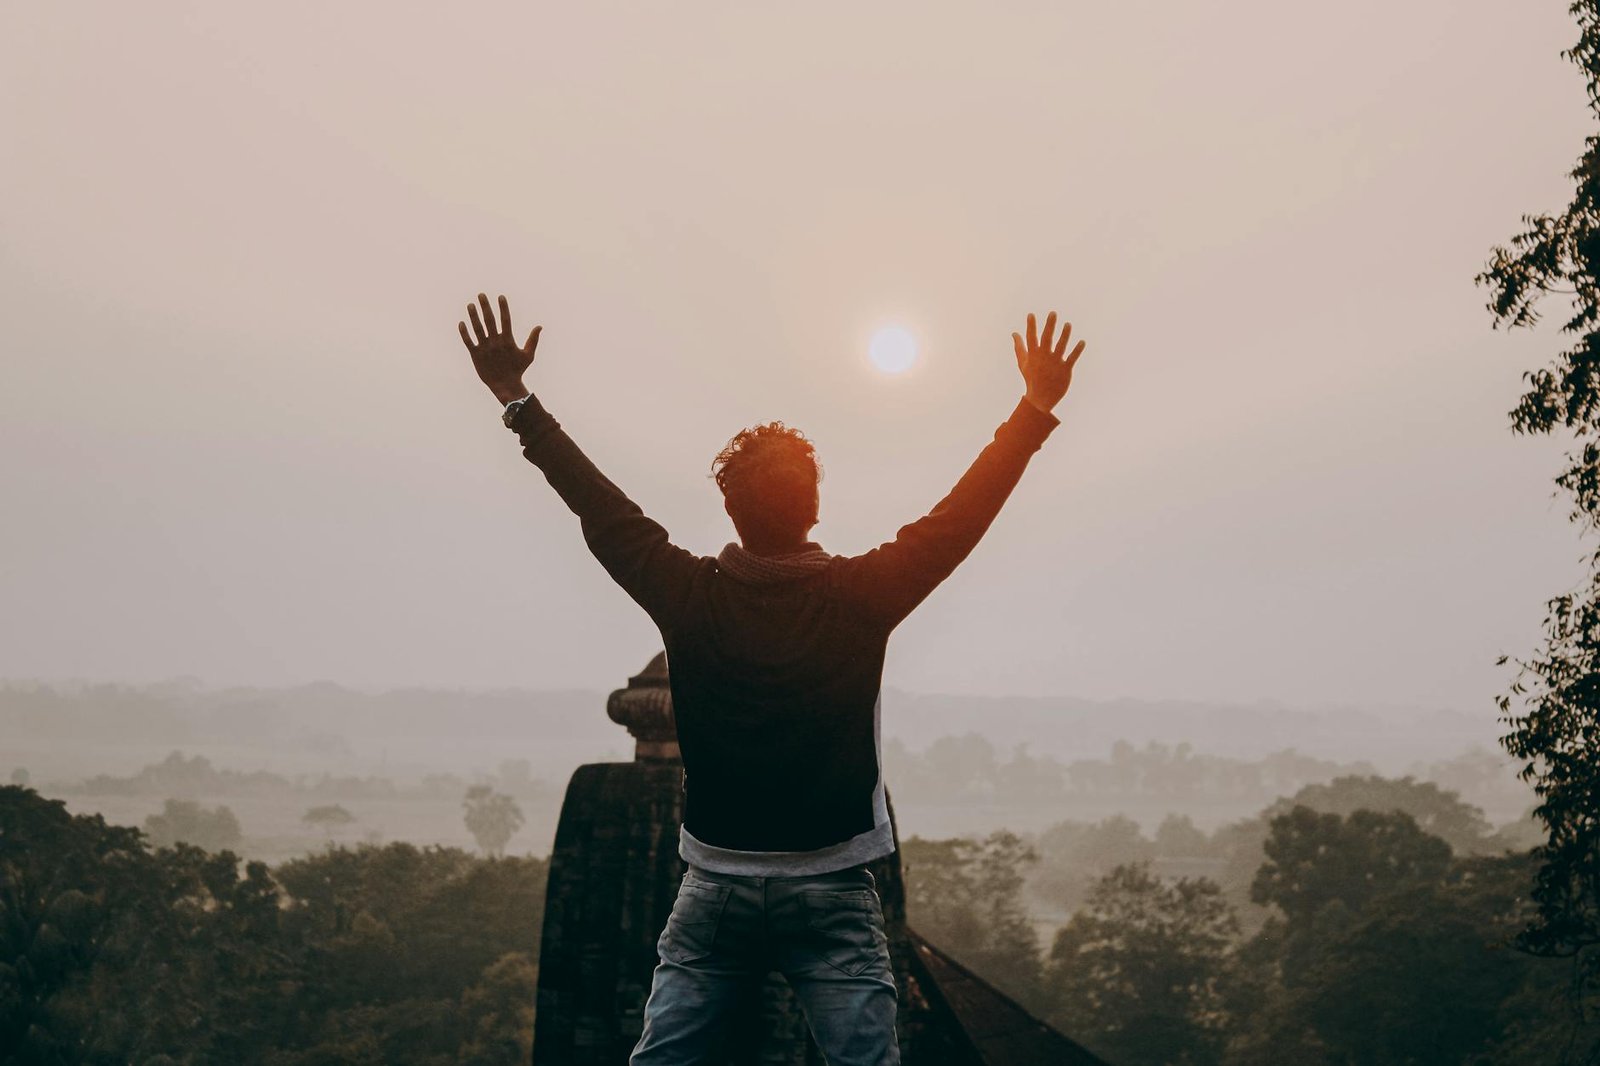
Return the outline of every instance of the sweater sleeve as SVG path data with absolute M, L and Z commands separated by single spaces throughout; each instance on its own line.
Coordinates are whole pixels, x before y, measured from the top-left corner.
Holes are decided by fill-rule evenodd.
M 968 556 L 989 527 L 1019 480 L 1028 462 L 1060 420 L 1052 414 L 1039 409 L 1023 399 L 947 495 L 925 516 L 901 528 L 894 539 L 846 561 L 840 574 L 847 594 L 890 629 L 897 625 Z
M 534 396 L 528 398 L 511 425 L 518 433 L 525 457 L 542 471 L 547 480 L 579 520 L 584 538 L 593 555 L 618 585 L 648 613 L 660 629 L 670 629 L 686 599 L 698 564 L 696 555 L 671 543 L 667 531 L 644 512 L 591 462 Z

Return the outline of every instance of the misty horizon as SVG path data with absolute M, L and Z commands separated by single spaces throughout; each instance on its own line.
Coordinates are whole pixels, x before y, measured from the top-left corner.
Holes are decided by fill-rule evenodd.
M 0 39 L 8 142 L 0 296 L 9 387 L 0 399 L 0 475 L 9 507 L 0 535 L 0 676 L 264 684 L 598 687 L 660 646 L 653 629 L 587 554 L 574 522 L 500 425 L 454 334 L 464 301 L 483 289 L 509 294 L 522 326 L 545 326 L 530 385 L 597 464 L 691 551 L 710 555 L 734 537 L 708 475 L 712 456 L 739 427 L 778 417 L 811 435 L 826 471 L 817 541 L 839 555 L 869 550 L 938 501 L 1020 395 L 1008 339 L 1028 309 L 1058 308 L 1091 344 L 1059 427 L 976 552 L 895 635 L 884 682 L 913 692 L 1477 708 L 1487 717 L 1512 676 L 1494 660 L 1536 645 L 1544 598 L 1579 579 L 1583 547 L 1552 494 L 1560 442 L 1514 438 L 1505 418 L 1549 338 L 1492 331 L 1475 278 L 1489 249 L 1533 205 L 1557 203 L 1588 117 L 1570 71 L 1554 59 L 1571 34 L 1564 5 L 1358 4 L 1303 15 L 1252 0 L 1220 11 L 1170 11 L 1155 33 L 1135 10 L 1035 8 L 978 21 L 920 7 L 853 12 L 850 35 L 791 12 L 730 10 L 723 37 L 659 12 L 632 12 L 623 34 L 603 10 L 509 13 L 480 56 L 435 47 L 456 29 L 443 12 L 390 21 L 388 48 L 370 51 L 364 13 L 322 12 L 314 35 L 286 13 L 7 10 Z M 916 364 L 894 376 L 868 362 L 869 339 L 893 326 L 915 341 Z M 1261 47 L 1254 25 L 1276 26 L 1296 47 Z M 1500 92 L 1487 69 L 1518 80 L 1518 94 Z M 511 49 L 540 40 L 537 64 Z

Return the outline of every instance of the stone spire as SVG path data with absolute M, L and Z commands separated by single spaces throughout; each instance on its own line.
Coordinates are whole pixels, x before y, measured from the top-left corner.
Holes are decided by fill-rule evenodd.
M 632 676 L 625 687 L 612 692 L 607 703 L 607 713 L 612 720 L 625 727 L 636 740 L 635 760 L 639 762 L 675 762 L 681 759 L 676 733 L 665 652 L 656 654 L 639 674 Z

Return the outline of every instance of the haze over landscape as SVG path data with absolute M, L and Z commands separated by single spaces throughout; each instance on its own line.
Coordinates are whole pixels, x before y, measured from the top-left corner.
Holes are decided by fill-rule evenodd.
M 1551 491 L 1557 447 L 1511 436 L 1505 414 L 1548 339 L 1491 332 L 1473 276 L 1523 211 L 1558 202 L 1585 116 L 1574 72 L 1553 59 L 1571 36 L 1564 3 L 1357 3 L 1306 11 L 1254 0 L 1201 10 L 1020 5 L 981 21 L 903 4 L 852 8 L 847 31 L 825 12 L 725 6 L 701 20 L 665 8 L 498 12 L 490 26 L 442 9 L 387 18 L 290 4 L 250 13 L 189 4 L 148 10 L 12 7 L 0 16 L 0 119 L 7 133 L 0 296 L 7 381 L 0 420 L 0 675 L 15 680 L 408 686 L 607 690 L 659 646 L 649 624 L 588 556 L 572 519 L 501 427 L 453 332 L 466 300 L 481 289 L 509 294 L 521 325 L 546 325 L 531 384 L 595 460 L 688 548 L 710 555 L 733 536 L 708 475 L 711 455 L 741 425 L 781 417 L 813 436 L 826 469 L 819 540 L 833 552 L 865 551 L 934 504 L 1020 395 L 1007 337 L 1028 310 L 1058 307 L 1091 343 L 1060 427 L 975 555 L 895 635 L 885 681 L 918 693 L 1189 700 L 1492 713 L 1508 675 L 1493 659 L 1534 645 L 1543 599 L 1578 579 L 1581 549 Z M 916 337 L 917 365 L 892 377 L 867 364 L 867 337 L 888 322 Z

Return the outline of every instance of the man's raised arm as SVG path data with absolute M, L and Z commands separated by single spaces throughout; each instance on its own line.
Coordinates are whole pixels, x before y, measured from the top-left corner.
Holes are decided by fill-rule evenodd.
M 1081 341 L 1067 354 L 1072 325 L 1064 324 L 1059 340 L 1054 337 L 1056 313 L 1050 312 L 1040 338 L 1034 314 L 1027 317 L 1027 340 L 1013 333 L 1017 363 L 1025 383 L 1025 395 L 955 486 L 926 516 L 900 529 L 895 539 L 846 562 L 844 572 L 846 584 L 862 607 L 893 628 L 967 557 L 989 527 L 1018 481 L 1028 462 L 1060 420 L 1051 412 L 1069 389 L 1073 368 L 1086 345 Z
M 507 408 L 504 422 L 519 434 L 525 457 L 541 469 L 547 480 L 580 520 L 583 535 L 592 553 L 617 583 L 646 610 L 660 628 L 669 628 L 686 596 L 698 561 L 691 553 L 670 543 L 666 530 L 643 514 L 640 508 L 599 471 L 523 384 L 523 377 L 533 361 L 542 326 L 535 326 L 521 348 L 514 342 L 507 299 L 500 295 L 498 324 L 485 294 L 478 294 L 478 305 L 467 305 L 472 331 L 463 320 L 458 328 L 481 380 Z

